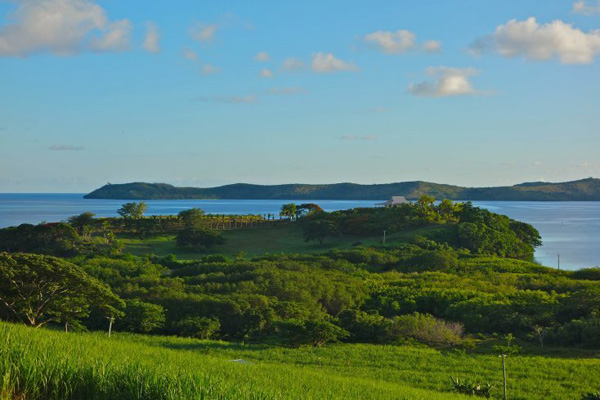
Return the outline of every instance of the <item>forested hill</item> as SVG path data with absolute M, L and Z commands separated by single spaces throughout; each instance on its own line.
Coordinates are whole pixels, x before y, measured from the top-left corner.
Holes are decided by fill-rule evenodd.
M 504 187 L 471 188 L 418 181 L 384 184 L 365 185 L 349 183 L 327 184 L 314 185 L 310 184 L 261 185 L 245 184 L 235 184 L 209 188 L 179 187 L 161 183 L 144 183 L 108 184 L 84 196 L 89 199 L 123 199 L 127 200 L 158 199 L 292 199 L 378 200 L 387 199 L 393 196 L 402 195 L 409 199 L 415 199 L 424 194 L 431 195 L 439 199 L 466 200 L 503 200 L 526 201 L 600 201 L 600 179 L 589 178 L 576 181 L 559 183 L 534 182 Z

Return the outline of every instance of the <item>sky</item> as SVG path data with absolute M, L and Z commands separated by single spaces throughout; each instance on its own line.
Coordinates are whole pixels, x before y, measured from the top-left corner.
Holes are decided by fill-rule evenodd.
M 0 192 L 88 192 L 107 183 L 142 181 L 204 187 L 240 182 L 263 184 L 296 183 L 382 183 L 420 180 L 469 186 L 509 185 L 529 181 L 566 181 L 600 175 L 600 0 L 558 1 L 521 0 L 389 1 L 268 1 L 180 0 L 173 2 L 98 0 L 0 0 Z

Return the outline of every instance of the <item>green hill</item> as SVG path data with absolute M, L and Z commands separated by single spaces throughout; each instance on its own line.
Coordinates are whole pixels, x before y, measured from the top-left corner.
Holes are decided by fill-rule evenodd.
M 210 188 L 178 187 L 162 183 L 146 183 L 140 182 L 120 184 L 108 184 L 84 196 L 88 199 L 122 199 L 126 200 L 159 199 L 273 199 L 306 200 L 310 199 L 331 200 L 381 200 L 397 195 L 402 195 L 409 199 L 416 199 L 424 194 L 431 195 L 439 199 L 466 200 L 544 201 L 600 201 L 600 180 L 594 177 L 575 181 L 558 183 L 535 182 L 503 187 L 490 187 L 472 188 L 418 181 L 383 184 L 364 185 L 351 183 L 321 184 L 315 185 L 309 184 L 259 185 L 241 183 Z

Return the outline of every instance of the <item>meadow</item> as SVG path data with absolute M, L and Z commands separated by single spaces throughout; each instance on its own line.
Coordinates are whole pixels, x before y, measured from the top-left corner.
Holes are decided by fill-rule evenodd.
M 0 369 L 1 399 L 181 399 L 185 398 L 210 399 L 439 399 L 469 398 L 452 392 L 450 376 L 493 383 L 493 399 L 501 396 L 502 372 L 497 354 L 470 354 L 454 351 L 442 351 L 417 345 L 389 346 L 358 344 L 331 345 L 324 348 L 305 348 L 297 349 L 158 336 L 139 335 L 117 332 L 109 339 L 105 333 L 69 333 L 47 330 L 39 330 L 0 322 Z M 600 376 L 600 359 L 570 353 L 572 357 L 528 355 L 516 355 L 508 358 L 508 391 L 510 399 L 555 399 L 578 398 L 584 393 L 597 390 L 595 377 Z
M 133 235 L 119 235 L 119 239 L 124 243 L 124 252 L 138 256 L 146 256 L 150 255 L 165 256 L 172 254 L 181 260 L 193 260 L 198 259 L 207 254 L 221 254 L 229 256 L 236 256 L 240 254 L 252 257 L 265 254 L 282 253 L 290 253 L 301 254 L 325 252 L 334 249 L 349 249 L 359 243 L 364 246 L 373 246 L 382 245 L 383 235 L 344 235 L 340 237 L 330 237 L 321 245 L 315 242 L 305 242 L 302 227 L 297 224 L 291 223 L 256 229 L 249 229 L 227 230 L 222 232 L 225 244 L 200 252 L 177 247 L 175 241 L 175 235 L 154 235 L 141 239 Z M 386 234 L 386 244 L 391 246 L 412 240 L 416 236 L 430 237 L 440 233 L 447 229 L 447 226 L 431 224 L 431 226 L 419 227 Z

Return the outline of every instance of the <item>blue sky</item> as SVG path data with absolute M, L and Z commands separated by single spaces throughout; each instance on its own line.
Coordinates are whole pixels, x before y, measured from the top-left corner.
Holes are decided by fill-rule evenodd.
M 166 182 L 178 185 L 209 186 L 238 182 L 267 184 L 352 182 L 373 183 L 419 180 L 474 186 L 501 185 L 537 180 L 560 181 L 600 175 L 600 113 L 598 67 L 600 55 L 600 1 L 325 1 L 179 1 L 175 2 L 64 0 L 19 0 L 0 3 L 0 192 L 86 192 L 104 184 L 134 181 Z

